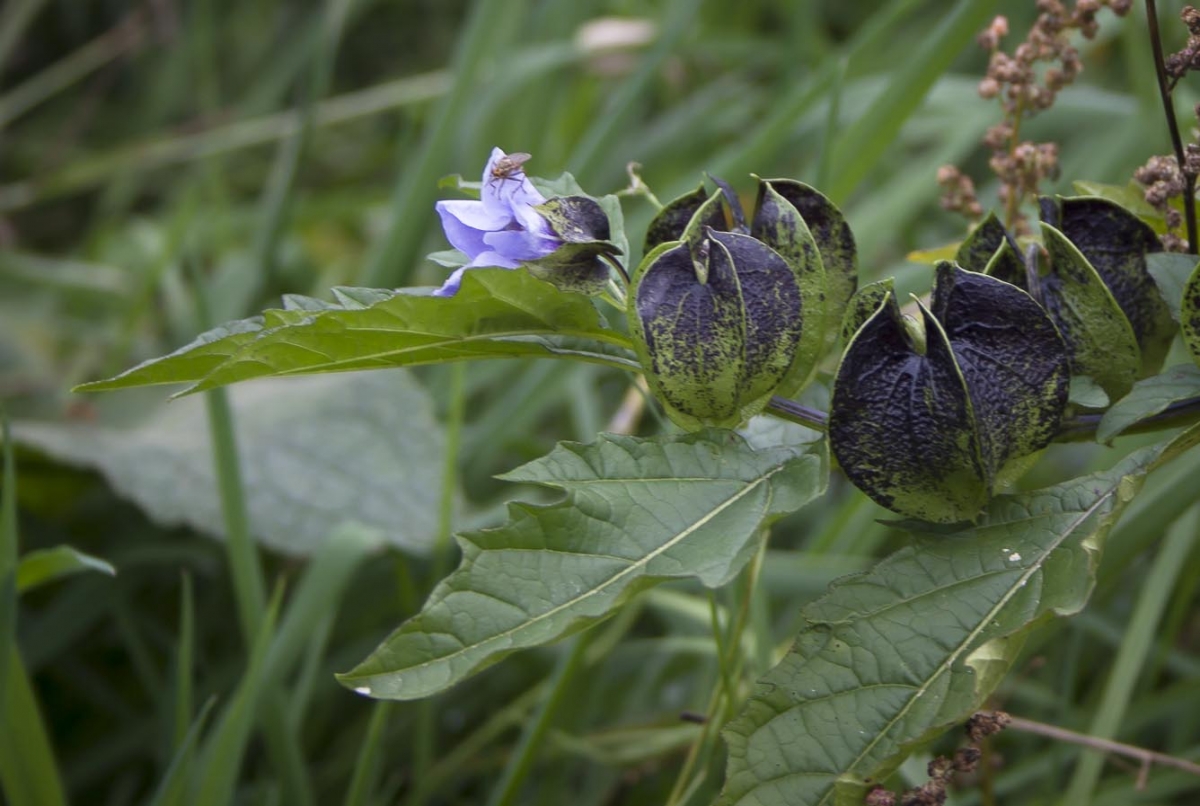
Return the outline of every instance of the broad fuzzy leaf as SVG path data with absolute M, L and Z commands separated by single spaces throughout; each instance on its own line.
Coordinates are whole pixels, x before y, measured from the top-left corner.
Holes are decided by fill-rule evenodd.
M 380 532 L 393 545 L 418 555 L 428 550 L 436 530 L 436 510 L 429 504 L 439 496 L 439 480 L 426 470 L 443 462 L 445 444 L 427 393 L 408 372 L 394 371 L 261 381 L 231 390 L 230 399 L 238 432 L 238 444 L 252 534 L 268 546 L 293 555 L 309 555 L 341 524 L 350 519 Z M 97 469 L 119 494 L 137 503 L 154 521 L 171 526 L 185 524 L 216 537 L 225 533 L 208 435 L 208 419 L 203 398 L 191 397 L 171 404 L 133 429 L 79 423 L 59 424 L 24 422 L 14 428 L 16 440 L 41 450 L 64 463 Z
M 730 751 L 726 783 L 719 806 L 814 806 L 818 804 L 856 804 L 916 746 L 966 718 L 987 699 L 1017 655 L 1027 630 L 1047 616 L 1076 614 L 1089 598 L 1102 541 L 1160 456 L 1161 447 L 1135 452 L 1110 470 L 1030 493 L 995 498 L 978 526 L 955 535 L 928 535 L 882 561 L 872 570 L 837 583 L 826 596 L 803 609 L 805 624 L 788 656 L 759 682 L 756 692 L 724 732 Z M 1195 443 L 1196 429 L 1167 450 L 1181 450 Z
M 1184 364 L 1169 369 L 1158 375 L 1137 382 L 1130 393 L 1114 404 L 1104 415 L 1096 431 L 1096 441 L 1107 442 L 1137 422 L 1165 411 L 1174 403 L 1200 397 L 1200 368 L 1194 365 Z
M 508 480 L 552 486 L 568 493 L 565 501 L 549 506 L 510 503 L 507 525 L 461 536 L 462 565 L 436 588 L 420 613 L 393 633 L 367 660 L 339 678 L 344 684 L 372 697 L 409 700 L 438 692 L 518 649 L 546 644 L 602 618 L 639 590 L 664 579 L 693 577 L 711 588 L 728 582 L 753 554 L 767 523 L 806 504 L 824 490 L 828 469 L 822 449 L 777 448 L 756 451 L 731 432 L 709 431 L 677 437 L 648 439 L 605 435 L 592 445 L 562 444 L 545 457 L 507 474 Z
M 434 297 L 406 291 L 394 292 L 369 289 L 341 289 L 338 305 L 294 305 L 290 310 L 269 310 L 260 317 L 229 324 L 207 333 L 168 356 L 148 361 L 115 377 L 81 386 L 81 391 L 100 391 L 153 384 L 191 382 L 188 393 L 259 377 L 319 373 L 404 366 L 479 358 L 570 355 L 583 360 L 634 366 L 625 337 L 605 327 L 599 312 L 587 296 L 562 292 L 520 270 L 480 269 L 466 272 L 460 292 L 451 297 Z M 583 339 L 590 347 L 575 347 Z

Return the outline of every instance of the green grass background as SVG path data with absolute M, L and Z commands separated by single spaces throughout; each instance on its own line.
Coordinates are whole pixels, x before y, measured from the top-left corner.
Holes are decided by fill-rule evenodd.
M 706 170 L 751 193 L 750 175 L 799 177 L 841 205 L 859 241 L 861 283 L 895 275 L 900 293 L 926 291 L 931 272 L 904 255 L 961 239 L 963 222 L 937 208 L 936 168 L 956 162 L 979 179 L 985 207 L 995 200 L 979 138 L 1000 112 L 974 92 L 987 60 L 972 39 L 996 12 L 1008 14 L 1014 42 L 1034 18 L 1033 2 L 898 0 L 875 2 L 499 0 L 146 0 L 8 0 L 0 9 L 0 400 L 9 419 L 24 421 L 137 424 L 165 405 L 164 390 L 80 399 L 67 390 L 176 348 L 209 325 L 253 314 L 288 292 L 325 296 L 333 285 L 437 285 L 446 272 L 422 256 L 446 247 L 432 207 L 446 174 L 476 178 L 492 146 L 532 153 L 531 174 L 570 172 L 595 195 L 622 189 L 631 160 L 663 201 L 693 188 Z M 17 445 L 3 545 L 24 552 L 66 543 L 112 562 L 118 576 L 82 574 L 23 595 L 13 624 L 0 623 L 9 686 L 30 685 L 0 711 L 0 769 L 10 803 L 487 804 L 702 804 L 718 792 L 724 763 L 720 742 L 678 714 L 703 710 L 724 669 L 711 621 L 741 600 L 679 584 L 653 592 L 581 640 L 516 656 L 427 703 L 375 704 L 341 689 L 331 675 L 353 665 L 421 602 L 452 561 L 450 531 L 496 522 L 513 490 L 491 478 L 567 439 L 590 440 L 618 406 L 629 379 L 597 368 L 517 361 L 419 372 L 446 434 L 438 540 L 429 556 L 375 548 L 347 525 L 308 560 L 253 545 L 235 450 L 237 424 L 223 392 L 207 401 L 225 542 L 153 520 L 94 473 Z M 1190 757 L 1200 756 L 1200 555 L 1195 544 L 1195 459 L 1154 480 L 1112 539 L 1092 608 L 1037 635 L 997 702 L 1021 715 Z M 1119 22 L 1105 11 L 1099 38 L 1082 44 L 1085 76 L 1022 131 L 1060 144 L 1062 175 L 1047 191 L 1068 193 L 1075 178 L 1122 184 L 1148 155 L 1168 151 L 1141 10 Z M 799 606 L 898 543 L 872 504 L 842 483 L 825 500 L 776 526 L 744 642 L 746 682 L 765 669 L 795 630 Z M 1131 771 L 1037 737 L 1011 735 L 996 742 L 996 771 L 955 793 L 953 803 L 1194 804 L 1200 780 L 1158 768 L 1139 791 Z M 1034 475 L 1044 481 L 1112 463 L 1113 450 L 1074 445 L 1059 449 Z M 653 209 L 634 198 L 624 208 L 635 244 Z M 1162 3 L 1169 50 L 1183 45 L 1176 3 Z M 599 49 L 586 36 L 620 20 L 625 41 Z M 1196 94 L 1184 83 L 1178 108 L 1190 109 Z M 916 761 L 897 780 L 921 781 Z

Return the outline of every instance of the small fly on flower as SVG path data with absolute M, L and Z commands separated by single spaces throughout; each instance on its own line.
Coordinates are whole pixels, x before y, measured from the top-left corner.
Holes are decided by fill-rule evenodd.
M 494 162 L 491 169 L 491 178 L 488 184 L 492 184 L 498 180 L 502 182 L 510 179 L 516 173 L 520 172 L 524 163 L 531 159 L 531 154 L 523 152 L 516 152 L 504 156 Z

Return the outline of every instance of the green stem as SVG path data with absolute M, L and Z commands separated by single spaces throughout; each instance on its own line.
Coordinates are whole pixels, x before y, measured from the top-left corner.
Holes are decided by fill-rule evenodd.
M 493 790 L 486 806 L 510 806 L 514 803 L 533 764 L 536 753 L 566 694 L 570 690 L 572 681 L 584 658 L 589 639 L 596 631 L 591 630 L 572 639 L 569 647 L 560 659 L 550 679 L 550 690 L 541 708 L 532 721 L 528 722 L 522 735 L 507 764 L 501 779 Z
M 773 396 L 764 411 L 780 418 L 824 433 L 828 427 L 828 415 L 824 412 L 802 405 L 792 400 L 778 396 Z
M 378 767 L 378 762 L 382 747 L 381 737 L 389 714 L 395 703 L 380 701 L 374 704 L 363 742 L 355 766 L 350 787 L 343 806 L 363 806 L 369 802 L 369 795 L 375 783 Z
M 1155 0 L 1145 0 L 1149 35 L 1154 56 L 1156 75 L 1167 124 L 1178 166 L 1184 178 L 1185 184 L 1183 199 L 1188 240 L 1188 249 L 1191 254 L 1200 254 L 1200 245 L 1197 238 L 1197 225 L 1195 201 L 1196 181 L 1197 177 L 1186 169 L 1184 149 L 1174 108 L 1167 76 L 1163 49 L 1157 15 Z
M 224 388 L 206 392 L 205 397 L 216 478 L 226 534 L 226 557 L 232 573 L 241 629 L 246 646 L 251 647 L 259 631 L 266 608 L 264 577 L 260 559 L 250 534 L 248 513 L 231 410 Z M 203 280 L 191 261 L 185 261 L 185 267 L 191 276 L 197 320 L 202 331 L 213 327 L 211 310 Z
M 452 552 L 453 511 L 458 483 L 458 458 L 465 414 L 465 364 L 460 362 L 450 366 L 450 385 L 445 429 L 446 437 L 445 457 L 443 467 L 438 533 L 432 551 L 431 585 L 436 586 L 448 573 Z M 413 769 L 423 771 L 430 769 L 435 760 L 437 740 L 436 710 L 433 700 L 426 698 L 417 703 L 416 730 L 413 759 Z M 428 791 L 424 787 L 414 786 L 407 801 L 408 806 L 418 806 L 423 803 Z
M 1154 432 L 1189 425 L 1200 421 L 1200 396 L 1174 402 L 1161 412 L 1138 422 L 1123 431 L 1122 435 Z M 1075 416 L 1062 424 L 1054 440 L 1056 442 L 1075 442 L 1093 440 L 1103 414 L 1084 414 Z

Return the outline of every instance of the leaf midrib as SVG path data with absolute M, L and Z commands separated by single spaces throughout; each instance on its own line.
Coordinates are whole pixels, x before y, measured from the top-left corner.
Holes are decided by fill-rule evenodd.
M 564 602 L 548 611 L 525 621 L 513 628 L 493 635 L 481 641 L 466 646 L 449 654 L 436 657 L 418 664 L 386 672 L 375 672 L 365 676 L 346 676 L 346 680 L 370 679 L 384 674 L 411 673 L 433 665 L 447 663 L 459 656 L 502 640 L 538 624 L 616 584 L 621 578 L 644 568 L 650 561 L 681 542 L 716 517 L 762 485 L 767 484 L 766 498 L 763 508 L 764 512 L 769 511 L 773 494 L 769 484 L 770 479 L 785 468 L 791 461 L 785 461 L 723 502 L 709 511 L 688 528 L 601 583 Z M 801 461 L 808 461 L 810 456 L 800 457 Z
M 1126 475 L 1122 475 L 1090 506 L 1081 512 L 1068 529 L 1041 553 L 1036 563 L 1032 563 L 996 604 L 979 620 L 978 624 L 959 644 L 934 673 L 915 690 L 905 704 L 853 761 L 840 774 L 852 772 L 867 756 L 871 751 L 907 714 L 931 687 L 933 682 L 945 675 L 953 664 L 981 634 L 986 626 L 1030 580 L 1035 572 L 1040 571 L 1049 555 L 1061 545 L 1115 493 Z M 827 793 L 817 802 L 817 806 L 828 803 L 836 791 L 836 780 Z

